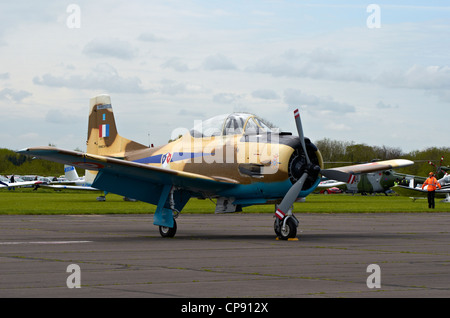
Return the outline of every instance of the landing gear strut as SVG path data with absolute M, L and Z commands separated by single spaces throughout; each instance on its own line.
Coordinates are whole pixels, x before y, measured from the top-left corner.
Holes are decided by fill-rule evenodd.
M 161 226 L 159 226 L 159 230 L 160 234 L 163 238 L 172 238 L 176 235 L 177 227 L 176 218 L 179 216 L 180 212 L 175 208 L 175 204 L 174 200 L 173 195 L 175 189 L 176 188 L 172 187 L 169 194 L 169 199 L 170 209 L 172 210 L 173 216 L 173 227 Z

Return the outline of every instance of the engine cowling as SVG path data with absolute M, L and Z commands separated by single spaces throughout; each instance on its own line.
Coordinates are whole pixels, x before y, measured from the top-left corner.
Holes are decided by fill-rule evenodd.
M 299 140 L 298 143 L 293 147 L 294 151 L 291 156 L 289 161 L 288 168 L 288 172 L 289 178 L 292 183 L 293 184 L 298 181 L 303 174 L 307 168 L 307 162 L 306 157 Z M 320 152 L 316 146 L 307 138 L 305 138 L 305 143 L 309 158 L 312 165 L 319 166 L 322 170 L 323 166 L 323 161 Z M 316 181 L 318 176 L 318 170 L 317 173 L 313 173 L 309 175 L 303 186 L 304 191 L 311 188 Z

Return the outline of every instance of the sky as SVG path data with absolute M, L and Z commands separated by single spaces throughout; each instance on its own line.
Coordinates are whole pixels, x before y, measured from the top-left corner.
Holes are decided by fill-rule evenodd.
M 143 144 L 163 145 L 183 128 L 188 130 L 199 120 L 234 111 L 243 111 L 257 114 L 286 131 L 296 132 L 293 110 L 299 107 L 305 135 L 314 142 L 323 138 L 399 148 L 406 152 L 434 147 L 449 147 L 448 111 L 450 104 L 450 5 L 445 1 L 380 1 L 222 0 L 187 0 L 29 1 L 18 0 L 0 2 L 0 112 L 1 116 L 0 147 L 17 150 L 28 147 L 54 145 L 60 148 L 86 151 L 87 123 L 90 98 L 100 94 L 110 94 L 119 134 Z

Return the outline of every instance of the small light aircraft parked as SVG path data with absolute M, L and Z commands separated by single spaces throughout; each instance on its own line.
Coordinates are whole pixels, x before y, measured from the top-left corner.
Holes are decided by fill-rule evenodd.
M 414 200 L 421 198 L 427 198 L 427 192 L 426 186 L 422 189 L 421 185 L 415 186 L 417 187 L 397 185 L 392 188 L 394 192 L 398 193 L 399 195 L 411 197 Z M 441 201 L 445 203 L 450 203 L 450 175 L 447 174 L 442 178 L 437 181 L 441 184 L 441 187 L 443 188 L 435 190 L 435 196 L 438 198 L 445 198 Z
M 40 181 L 22 181 L 19 179 L 18 181 L 10 182 L 11 181 L 7 178 L 3 177 L 0 176 L 0 188 L 5 188 L 24 187 L 31 186 L 43 183 Z
M 98 191 L 102 192 L 102 190 L 92 187 L 92 183 L 94 179 L 92 177 L 92 173 L 87 173 L 87 177 L 79 177 L 77 172 L 74 166 L 66 165 L 64 166 L 65 176 L 66 181 L 56 181 L 47 183 L 43 183 L 38 186 L 49 188 L 56 190 L 73 190 L 94 191 Z M 106 201 L 106 193 L 97 197 L 97 201 Z
M 180 138 L 165 145 L 151 148 L 120 136 L 117 131 L 109 95 L 101 95 L 91 99 L 86 153 L 48 147 L 24 148 L 19 153 L 91 170 L 97 173 L 91 187 L 133 198 L 156 205 L 154 221 L 163 237 L 173 237 L 177 229 L 176 218 L 191 197 L 217 199 L 216 213 L 241 211 L 242 207 L 259 204 L 275 204 L 275 220 L 274 229 L 277 236 L 285 240 L 296 237 L 298 222 L 292 212 L 293 203 L 311 194 L 321 181 L 321 175 L 337 181 L 350 182 L 359 174 L 408 166 L 414 163 L 408 160 L 391 160 L 323 170 L 323 161 L 320 152 L 310 140 L 304 137 L 299 111 L 294 112 L 298 136 L 271 128 L 255 115 L 244 113 L 234 113 L 217 116 L 197 124 Z
M 394 191 L 400 195 L 410 197 L 414 200 L 427 197 L 427 185 L 422 190 L 422 185 L 426 179 L 425 177 L 412 176 L 410 180 L 409 186 L 398 185 L 392 188 Z M 442 176 L 438 181 L 441 185 L 441 189 L 435 189 L 435 196 L 438 198 L 445 198 L 440 202 L 450 203 L 450 174 L 446 172 L 449 168 L 441 165 L 445 157 L 441 157 L 440 163 L 441 164 L 437 165 L 430 161 L 427 162 L 436 168 L 435 176 L 438 178 Z M 422 183 L 418 183 L 418 181 Z

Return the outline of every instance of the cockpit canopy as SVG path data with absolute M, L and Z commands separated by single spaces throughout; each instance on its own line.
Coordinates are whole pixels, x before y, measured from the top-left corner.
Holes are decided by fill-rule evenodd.
M 192 136 L 197 138 L 227 135 L 245 134 L 249 135 L 269 133 L 278 131 L 278 128 L 272 127 L 257 116 L 249 113 L 233 113 L 231 114 L 227 114 L 219 115 L 198 123 L 194 127 L 190 132 Z

